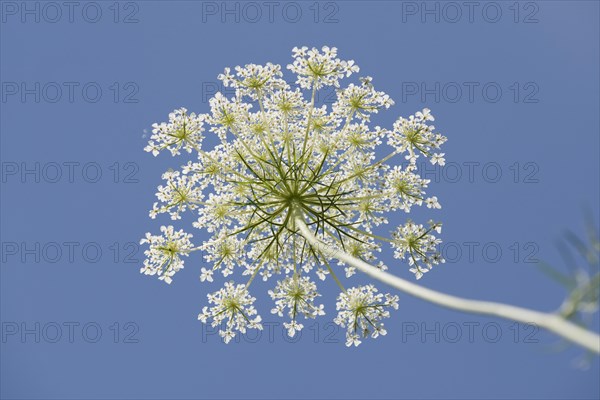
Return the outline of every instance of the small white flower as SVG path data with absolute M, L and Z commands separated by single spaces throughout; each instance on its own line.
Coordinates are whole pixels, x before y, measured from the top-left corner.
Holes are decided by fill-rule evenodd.
M 294 320 L 293 320 L 289 323 L 284 322 L 283 324 L 284 326 L 287 330 L 288 336 L 293 337 L 295 336 L 296 332 L 298 332 L 302 330 L 304 326 Z
M 434 153 L 432 157 L 431 158 L 431 162 L 434 166 L 437 162 L 438 165 L 443 166 L 445 165 L 445 157 L 444 159 L 445 153 Z
M 327 278 L 326 277 L 329 273 L 330 272 L 322 268 L 318 268 L 316 271 L 316 273 L 319 279 L 323 281 Z
M 441 206 L 439 202 L 438 203 L 438 199 L 436 196 L 432 196 L 434 197 L 427 198 L 426 201 L 427 208 L 441 209 Z
M 220 329 L 219 334 L 223 339 L 226 344 L 227 344 L 235 337 L 235 333 L 232 330 L 228 329 L 224 329 L 226 330 L 221 330 Z
M 362 342 L 359 335 L 355 333 L 347 333 L 346 338 L 346 345 L 347 347 L 351 347 L 353 345 L 356 347 L 362 343 Z
M 356 268 L 351 266 L 347 266 L 343 269 L 345 270 L 345 274 L 346 278 L 350 278 L 352 276 L 356 273 Z
M 430 109 L 426 108 L 422 109 L 424 110 L 415 113 L 416 118 L 423 121 L 433 121 L 435 120 L 433 116 L 431 113 Z
M 207 269 L 203 267 L 201 269 L 200 281 L 202 282 L 207 281 L 209 282 L 213 282 L 213 270 L 211 269 Z

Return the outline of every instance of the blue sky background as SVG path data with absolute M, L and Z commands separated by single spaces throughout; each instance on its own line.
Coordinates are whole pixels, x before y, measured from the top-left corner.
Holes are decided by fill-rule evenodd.
M 331 325 L 337 291 L 332 281 L 320 285 L 328 315 L 313 326 L 310 321 L 297 344 L 285 340 L 280 320 L 269 315 L 268 285 L 258 283 L 252 288 L 264 320 L 278 324 L 254 341 L 252 336 L 227 346 L 195 319 L 210 292 L 217 290 L 223 281 L 207 286 L 198 281 L 202 260 L 192 256 L 171 286 L 138 273 L 143 251 L 132 245 L 147 231 L 155 232 L 170 220 L 146 218 L 162 171 L 187 161 L 143 153 L 144 132 L 178 106 L 205 113 L 208 98 L 223 67 L 249 63 L 290 63 L 292 46 L 337 46 L 342 59 L 354 59 L 379 90 L 387 91 L 397 104 L 377 117 L 376 124 L 389 127 L 399 115 L 407 116 L 424 107 L 432 108 L 438 129 L 450 138 L 444 149 L 450 166 L 431 187 L 444 206 L 434 217 L 443 221 L 448 262 L 423 278 L 422 285 L 466 297 L 503 301 L 542 310 L 552 310 L 561 303 L 565 291 L 538 271 L 532 260 L 544 260 L 565 269 L 555 245 L 565 228 L 584 233 L 583 207 L 591 207 L 598 227 L 599 181 L 599 2 L 591 1 L 476 2 L 471 19 L 463 3 L 364 1 L 275 3 L 271 21 L 265 3 L 225 3 L 235 14 L 223 14 L 222 2 L 158 1 L 77 3 L 72 14 L 42 2 L 2 2 L 0 31 L 2 92 L 0 121 L 2 170 L 1 215 L 2 266 L 0 272 L 2 337 L 0 395 L 4 398 L 496 398 L 592 399 L 600 397 L 598 357 L 585 372 L 572 366 L 584 352 L 574 347 L 558 352 L 551 350 L 558 338 L 544 332 L 535 332 L 508 322 L 449 311 L 400 294 L 400 308 L 386 324 L 389 335 L 348 350 L 344 345 L 344 334 Z M 381 257 L 401 276 L 413 279 L 385 250 Z M 391 215 L 391 225 L 404 222 L 405 214 Z M 209 237 L 205 232 L 193 230 L 197 242 Z M 431 213 L 415 213 L 414 219 L 425 221 Z M 475 166 L 471 183 L 467 165 Z M 472 259 L 467 251 L 475 241 Z M 469 99 L 468 85 L 475 88 Z

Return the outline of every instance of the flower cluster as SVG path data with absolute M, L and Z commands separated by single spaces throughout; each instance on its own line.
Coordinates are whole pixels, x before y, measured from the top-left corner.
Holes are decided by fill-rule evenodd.
M 160 227 L 161 235 L 152 235 L 148 232 L 145 238 L 140 241 L 140 245 L 148 244 L 150 248 L 144 251 L 145 258 L 144 265 L 139 271 L 147 275 L 158 275 L 160 280 L 170 284 L 175 273 L 182 269 L 184 264 L 180 256 L 188 256 L 189 251 L 193 248 L 191 241 L 192 235 L 183 232 L 183 230 L 175 231 L 173 226 Z
M 336 307 L 338 311 L 338 316 L 333 320 L 337 324 L 347 328 L 346 339 L 346 346 L 358 346 L 361 342 L 360 338 L 365 338 L 370 335 L 374 338 L 387 333 L 381 320 L 390 316 L 389 311 L 385 309 L 391 307 L 398 310 L 398 296 L 393 296 L 389 294 L 382 294 L 372 285 L 368 285 L 351 288 L 339 295 Z
M 339 80 L 345 76 L 348 77 L 353 73 L 359 71 L 359 67 L 352 61 L 343 61 L 337 58 L 337 48 L 324 46 L 320 51 L 315 48 L 310 49 L 304 46 L 300 48 L 296 47 L 292 50 L 294 62 L 286 67 L 298 75 L 296 82 L 302 89 L 319 89 L 324 86 L 332 86 L 339 87 Z
M 399 209 L 409 213 L 412 206 L 416 205 L 418 206 L 422 205 L 424 198 L 425 190 L 430 182 L 429 180 L 420 178 L 420 176 L 414 173 L 414 166 L 410 165 L 403 169 L 396 165 L 386 174 L 384 186 L 389 198 L 391 199 L 390 204 L 391 210 Z
M 156 123 L 152 125 L 152 135 L 148 144 L 144 150 L 152 153 L 155 157 L 164 149 L 168 149 L 173 156 L 180 154 L 181 147 L 189 153 L 190 153 L 199 146 L 203 138 L 202 134 L 203 128 L 203 117 L 192 113 L 188 115 L 186 108 L 180 108 L 169 114 L 169 123 Z
M 369 122 L 371 113 L 377 113 L 380 108 L 388 108 L 394 104 L 393 100 L 386 93 L 376 91 L 371 83 L 372 79 L 369 77 L 361 79 L 362 83 L 361 85 L 350 84 L 347 88 L 338 90 L 338 99 L 333 105 L 333 114 L 343 118 L 349 115 L 353 115 L 362 122 Z M 367 129 L 364 129 L 368 131 L 368 127 L 363 127 Z
M 164 173 L 162 177 L 167 183 L 163 186 L 158 186 L 157 198 L 162 204 L 155 202 L 153 208 L 150 212 L 150 217 L 154 219 L 160 213 L 168 212 L 173 220 L 181 219 L 181 215 L 186 209 L 193 210 L 197 209 L 199 204 L 203 198 L 202 188 L 195 183 L 196 175 L 184 175 L 177 171 L 169 171 Z
M 394 257 L 401 259 L 408 259 L 409 265 L 413 267 L 409 270 L 419 279 L 435 265 L 445 262 L 438 250 L 441 240 L 435 237 L 431 232 L 441 233 L 441 223 L 436 223 L 430 220 L 428 229 L 409 220 L 406 224 L 397 228 L 393 235 L 392 245 L 395 250 Z
M 255 298 L 250 296 L 245 285 L 236 285 L 232 282 L 227 282 L 223 288 L 216 292 L 208 295 L 208 303 L 214 305 L 211 307 L 205 306 L 202 311 L 198 316 L 199 320 L 206 324 L 212 318 L 211 326 L 216 327 L 225 322 L 225 329 L 222 329 L 218 332 L 227 344 L 235 335 L 235 331 L 245 333 L 248 327 L 262 330 L 261 319 L 253 305 Z
M 325 314 L 323 305 L 314 305 L 314 299 L 319 296 L 316 285 L 311 281 L 309 277 L 298 277 L 298 275 L 293 275 L 292 277 L 288 277 L 277 283 L 276 288 L 268 293 L 275 302 L 275 307 L 270 311 L 282 318 L 287 308 L 287 314 L 291 319 L 291 323 L 284 323 L 284 327 L 288 330 L 288 335 L 291 337 L 304 326 L 296 321 L 297 315 L 302 315 L 306 318 L 316 318 L 316 316 Z
M 368 334 L 373 337 L 386 334 L 380 319 L 387 317 L 389 307 L 397 308 L 397 297 L 381 294 L 371 285 L 346 290 L 339 278 L 352 278 L 356 268 L 334 259 L 341 251 L 381 269 L 388 268 L 375 258 L 385 243 L 391 243 L 397 258 L 408 260 L 408 269 L 419 278 L 435 264 L 443 261 L 435 249 L 439 241 L 430 232 L 439 229 L 440 224 L 433 224 L 428 230 L 410 222 L 394 231 L 390 239 L 383 230 L 389 212 L 399 210 L 409 213 L 415 207 L 424 205 L 433 210 L 441 208 L 437 196 L 427 196 L 429 181 L 420 177 L 416 161 L 422 155 L 435 164 L 444 165 L 444 153 L 437 152 L 446 139 L 430 123 L 434 118 L 427 108 L 407 118 L 399 118 L 390 130 L 370 124 L 375 114 L 395 104 L 388 94 L 375 89 L 372 78 L 366 77 L 342 87 L 341 81 L 360 71 L 354 61 L 340 60 L 334 47 L 312 48 L 293 48 L 294 61 L 286 68 L 296 74 L 295 85 L 288 84 L 279 65 L 269 63 L 262 65 L 251 64 L 226 69 L 218 78 L 235 92 L 230 98 L 218 92 L 210 101 L 210 111 L 197 115 L 180 108 L 169 115 L 169 123 L 154 124 L 153 135 L 146 149 L 156 155 L 165 148 L 174 156 L 182 149 L 195 154 L 180 170 L 165 172 L 151 216 L 167 212 L 173 220 L 192 215 L 193 226 L 206 231 L 211 236 L 193 249 L 186 236 L 160 239 L 147 234 L 150 249 L 144 272 L 157 274 L 168 283 L 182 264 L 178 256 L 199 249 L 210 266 L 201 267 L 200 280 L 205 283 L 214 282 L 218 272 L 229 280 L 239 274 L 246 280 L 245 285 L 226 284 L 224 288 L 209 297 L 210 308 L 205 307 L 199 319 L 217 324 L 228 321 L 222 335 L 227 342 L 239 331 L 261 326 L 248 289 L 257 275 L 265 281 L 277 280 L 269 294 L 274 302 L 273 313 L 290 319 L 285 325 L 291 337 L 303 327 L 297 316 L 312 318 L 324 314 L 324 306 L 314 304 L 319 295 L 314 276 L 321 280 L 331 277 L 341 289 L 336 322 L 347 328 L 348 343 L 357 345 Z M 317 91 L 325 87 L 335 87 L 336 100 L 330 106 L 318 103 Z M 321 245 L 312 246 L 298 228 L 306 225 Z M 203 144 L 204 130 L 213 135 L 213 148 Z
M 442 144 L 448 139 L 444 136 L 434 132 L 436 128 L 432 125 L 428 125 L 428 121 L 435 121 L 429 109 L 425 108 L 422 112 L 418 112 L 407 119 L 401 117 L 394 123 L 392 135 L 390 133 L 388 144 L 402 152 L 409 151 L 405 158 L 414 164 L 419 156 L 419 153 L 427 157 L 431 157 L 430 161 L 433 164 L 445 165 L 444 153 L 430 153 L 434 149 L 439 149 Z

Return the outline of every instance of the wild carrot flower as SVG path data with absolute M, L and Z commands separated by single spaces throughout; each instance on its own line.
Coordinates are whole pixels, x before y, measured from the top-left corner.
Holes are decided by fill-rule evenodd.
M 435 119 L 427 108 L 407 118 L 398 118 L 391 130 L 371 125 L 373 115 L 394 105 L 388 94 L 375 89 L 372 78 L 366 77 L 344 87 L 340 82 L 360 71 L 354 61 L 339 60 L 335 47 L 293 48 L 293 62 L 286 68 L 296 75 L 294 86 L 284 79 L 281 66 L 269 63 L 262 65 L 251 64 L 226 69 L 218 78 L 236 93 L 229 98 L 219 92 L 210 100 L 208 113 L 196 115 L 181 107 L 169 115 L 169 122 L 154 125 L 153 135 L 146 149 L 156 155 L 164 149 L 177 156 L 181 149 L 196 155 L 177 171 L 170 171 L 163 176 L 166 183 L 158 188 L 158 200 L 151 212 L 152 217 L 165 212 L 173 219 L 193 217 L 193 227 L 205 230 L 211 236 L 192 250 L 185 235 L 173 240 L 173 231 L 162 232 L 172 238 L 147 236 L 151 248 L 144 272 L 159 275 L 167 282 L 182 265 L 179 256 L 200 249 L 209 265 L 201 268 L 200 281 L 213 283 L 217 271 L 230 280 L 237 275 L 246 276 L 244 286 L 228 282 L 223 289 L 209 296 L 210 308 L 205 307 L 198 318 L 213 324 L 227 323 L 222 335 L 227 342 L 236 332 L 261 325 L 248 290 L 255 277 L 278 280 L 269 294 L 275 303 L 272 312 L 290 320 L 285 325 L 291 337 L 303 327 L 298 317 L 311 318 L 324 314 L 324 307 L 313 303 L 319 295 L 312 273 L 321 280 L 331 277 L 340 287 L 337 323 L 348 328 L 347 343 L 357 345 L 362 337 L 385 335 L 381 320 L 389 315 L 388 307 L 397 308 L 397 297 L 381 294 L 371 285 L 345 289 L 339 277 L 353 277 L 355 267 L 331 261 L 341 251 L 385 269 L 375 257 L 385 243 L 391 244 L 397 258 L 407 260 L 409 270 L 419 278 L 435 264 L 443 262 L 435 247 L 440 242 L 430 231 L 440 231 L 437 222 L 428 229 L 410 222 L 397 229 L 388 240 L 381 231 L 389 213 L 398 210 L 408 213 L 415 207 L 425 205 L 433 211 L 441 206 L 436 196 L 427 196 L 429 181 L 419 176 L 416 160 L 423 155 L 435 164 L 444 165 L 444 153 L 437 152 L 446 140 L 430 123 Z M 331 107 L 317 104 L 317 92 L 324 87 L 335 87 L 336 98 Z M 302 219 L 323 246 L 312 246 L 299 231 L 297 220 Z M 215 147 L 205 147 L 203 133 L 214 136 Z M 379 157 L 385 142 L 388 146 L 387 155 Z M 403 157 L 409 161 L 402 167 Z

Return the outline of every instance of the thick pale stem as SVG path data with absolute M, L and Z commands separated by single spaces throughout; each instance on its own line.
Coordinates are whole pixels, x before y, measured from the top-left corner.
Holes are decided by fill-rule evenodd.
M 540 312 L 510 305 L 499 303 L 466 299 L 438 292 L 421 286 L 388 273 L 377 268 L 340 250 L 332 250 L 329 245 L 315 237 L 304 221 L 303 216 L 298 213 L 295 217 L 296 225 L 302 235 L 310 245 L 321 253 L 326 254 L 358 269 L 371 277 L 402 291 L 422 299 L 445 307 L 470 313 L 484 314 L 535 325 L 546 329 L 593 352 L 600 354 L 600 335 L 574 324 L 557 314 Z

